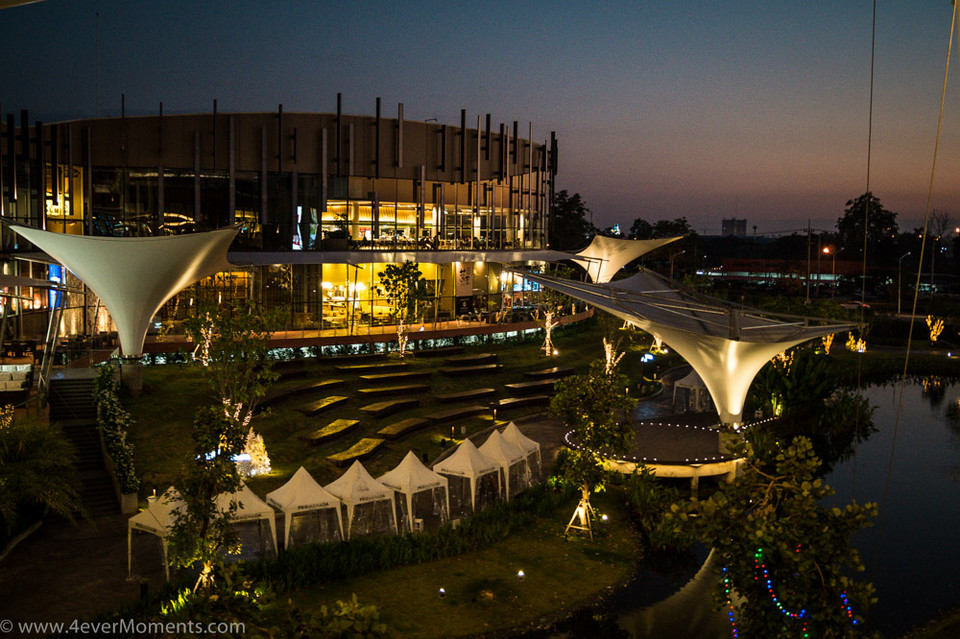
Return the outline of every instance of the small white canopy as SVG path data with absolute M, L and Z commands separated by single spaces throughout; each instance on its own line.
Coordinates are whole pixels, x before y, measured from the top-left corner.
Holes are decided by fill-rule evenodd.
M 178 492 L 171 486 L 159 498 L 148 500 L 148 508 L 128 518 L 128 577 L 132 575 L 132 535 L 134 530 L 138 530 L 156 535 L 161 539 L 164 567 L 167 580 L 169 581 L 168 544 L 167 538 L 177 517 L 177 510 L 183 503 Z
M 704 412 L 710 409 L 709 391 L 701 378 L 695 370 L 691 370 L 691 372 L 674 383 L 672 402 L 676 411 L 677 407 L 677 392 L 682 389 L 688 396 L 682 397 L 683 401 L 682 410 L 686 411 L 691 409 L 697 412 Z
M 341 477 L 326 486 L 325 489 L 346 505 L 348 522 L 346 539 L 350 539 L 354 520 L 354 516 L 357 505 L 370 504 L 385 500 L 390 502 L 390 515 L 394 533 L 398 532 L 394 504 L 394 494 L 393 489 L 388 487 L 374 479 L 359 461 L 355 461 Z
M 284 513 L 285 531 L 285 548 L 289 547 L 292 517 L 295 514 L 303 514 L 307 512 L 335 508 L 341 539 L 343 539 L 343 526 L 340 508 L 341 504 L 340 500 L 320 485 L 302 465 L 291 478 L 281 487 L 267 494 L 265 502 Z
M 469 479 L 471 490 L 471 508 L 475 510 L 476 502 L 478 481 L 482 476 L 493 473 L 497 474 L 498 493 L 500 488 L 499 464 L 483 455 L 469 439 L 464 439 L 453 454 L 434 465 L 434 471 L 441 474 Z
M 442 488 L 445 496 L 447 510 L 449 514 L 449 500 L 448 479 L 426 467 L 411 450 L 395 468 L 378 478 L 379 482 L 405 496 L 411 532 L 414 528 L 413 496 L 417 493 L 424 491 Z
M 536 441 L 524 435 L 512 420 L 502 431 L 502 435 L 505 440 L 523 450 L 527 456 L 528 465 L 536 469 L 536 474 L 539 478 L 539 473 L 541 466 L 541 451 L 540 444 Z M 529 463 L 534 457 L 536 461 L 535 466 Z
M 508 502 L 511 494 L 511 472 L 516 472 L 519 480 L 524 484 L 528 483 L 529 473 L 526 463 L 527 455 L 521 448 L 505 440 L 499 431 L 494 428 L 484 444 L 479 447 L 479 452 L 497 463 L 503 471 L 504 481 L 504 495 Z M 525 486 L 515 485 L 513 490 L 518 490 Z M 516 465 L 523 465 L 518 469 Z
M 246 484 L 242 484 L 239 490 L 234 493 L 222 493 L 217 498 L 217 508 L 224 513 L 229 513 L 231 503 L 236 501 L 238 505 L 235 513 L 229 516 L 230 523 L 241 523 L 262 520 L 266 520 L 270 528 L 274 551 L 277 552 L 276 524 L 276 514 L 274 510 L 251 490 Z

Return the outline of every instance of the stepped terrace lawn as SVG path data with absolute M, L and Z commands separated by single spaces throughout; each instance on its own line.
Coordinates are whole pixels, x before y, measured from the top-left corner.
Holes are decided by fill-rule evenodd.
M 364 438 L 384 438 L 378 431 L 406 419 L 430 418 L 444 411 L 510 397 L 504 384 L 528 381 L 523 372 L 555 366 L 585 370 L 590 361 L 602 357 L 601 333 L 592 320 L 563 329 L 555 339 L 560 355 L 548 358 L 540 352 L 541 339 L 532 339 L 523 343 L 491 343 L 465 348 L 463 354 L 495 354 L 503 367 L 480 376 L 448 377 L 438 371 L 449 366 L 446 355 L 406 357 L 405 372 L 428 373 L 429 390 L 418 395 L 422 405 L 379 418 L 360 411 L 372 401 L 358 389 L 377 386 L 359 378 L 363 371 L 338 370 L 336 366 L 346 363 L 331 357 L 303 360 L 305 376 L 276 382 L 272 390 L 304 386 L 309 382 L 335 378 L 345 380 L 343 384 L 307 398 L 294 395 L 280 399 L 252 419 L 252 426 L 263 438 L 274 469 L 269 475 L 254 477 L 248 482 L 260 496 L 282 485 L 302 464 L 322 485 L 336 479 L 343 471 L 329 457 L 345 451 Z M 143 496 L 170 485 L 192 450 L 191 425 L 198 406 L 216 401 L 205 385 L 199 365 L 171 364 L 145 367 L 143 393 L 137 397 L 124 397 L 124 404 L 136 420 L 129 436 L 135 447 L 136 468 L 143 479 Z M 375 477 L 393 468 L 409 450 L 433 460 L 449 446 L 448 438 L 474 434 L 493 425 L 492 410 L 480 414 L 416 428 L 384 443 L 364 464 Z M 303 439 L 339 420 L 355 420 L 360 423 L 342 436 L 312 444 Z M 348 396 L 348 401 L 310 417 L 297 410 L 310 402 L 332 395 Z M 459 403 L 442 402 L 433 396 L 455 393 L 478 388 L 496 388 L 496 395 L 477 400 L 466 399 Z M 527 415 L 546 413 L 543 404 L 498 411 L 498 424 Z M 630 367 L 639 366 L 640 345 L 635 354 L 624 359 L 623 366 L 630 378 L 639 380 L 639 373 Z M 375 361 L 392 362 L 394 354 Z M 647 376 L 653 371 L 648 363 Z
M 594 542 L 578 537 L 565 542 L 561 535 L 579 496 L 556 510 L 551 517 L 538 519 L 529 527 L 486 549 L 452 558 L 398 568 L 297 591 L 289 597 L 302 609 L 319 610 L 321 605 L 332 607 L 337 600 L 348 601 L 355 592 L 360 603 L 376 605 L 392 636 L 428 639 L 476 634 L 526 625 L 544 616 L 557 616 L 558 611 L 571 610 L 596 598 L 609 587 L 621 582 L 628 576 L 637 556 L 635 534 L 628 524 L 617 495 L 607 492 L 594 497 L 593 504 L 611 517 L 597 528 Z M 516 576 L 520 569 L 526 574 L 522 581 Z M 446 596 L 440 599 L 439 590 L 445 588 Z

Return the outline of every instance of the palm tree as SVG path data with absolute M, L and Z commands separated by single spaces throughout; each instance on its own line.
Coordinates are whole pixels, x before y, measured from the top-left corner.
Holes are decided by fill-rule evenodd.
M 77 515 L 83 515 L 81 500 L 76 488 L 78 482 L 75 464 L 76 453 L 59 428 L 27 420 L 15 420 L 7 426 L 0 428 L 0 529 L 9 535 L 18 529 L 24 517 L 52 512 L 72 520 Z

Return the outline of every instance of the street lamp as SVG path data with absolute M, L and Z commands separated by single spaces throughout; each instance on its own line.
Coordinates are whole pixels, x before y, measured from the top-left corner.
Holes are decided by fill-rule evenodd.
M 832 266 L 831 264 L 832 286 L 832 292 L 831 297 L 835 296 L 836 288 L 835 258 L 835 251 L 829 246 L 822 248 L 822 252 L 831 256 Z
M 899 258 L 898 265 L 898 317 L 901 313 L 901 290 L 902 260 L 911 254 L 909 251 L 903 255 Z
M 678 252 L 670 254 L 670 279 L 673 280 L 674 272 L 674 258 L 686 252 L 685 249 Z

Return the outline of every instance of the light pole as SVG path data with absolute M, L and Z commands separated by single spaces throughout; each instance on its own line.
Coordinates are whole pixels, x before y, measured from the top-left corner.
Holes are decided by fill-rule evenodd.
M 670 253 L 670 279 L 673 280 L 674 272 L 674 258 L 686 252 L 686 250 L 682 250 L 675 253 Z
M 901 313 L 901 292 L 902 288 L 901 286 L 902 264 L 902 260 L 911 254 L 909 251 L 903 255 L 899 258 L 898 265 L 898 317 Z
M 829 246 L 822 248 L 822 252 L 831 256 L 832 263 L 831 270 L 832 279 L 831 286 L 832 284 L 832 289 L 831 297 L 834 297 L 836 292 L 836 284 L 835 261 L 835 251 Z

